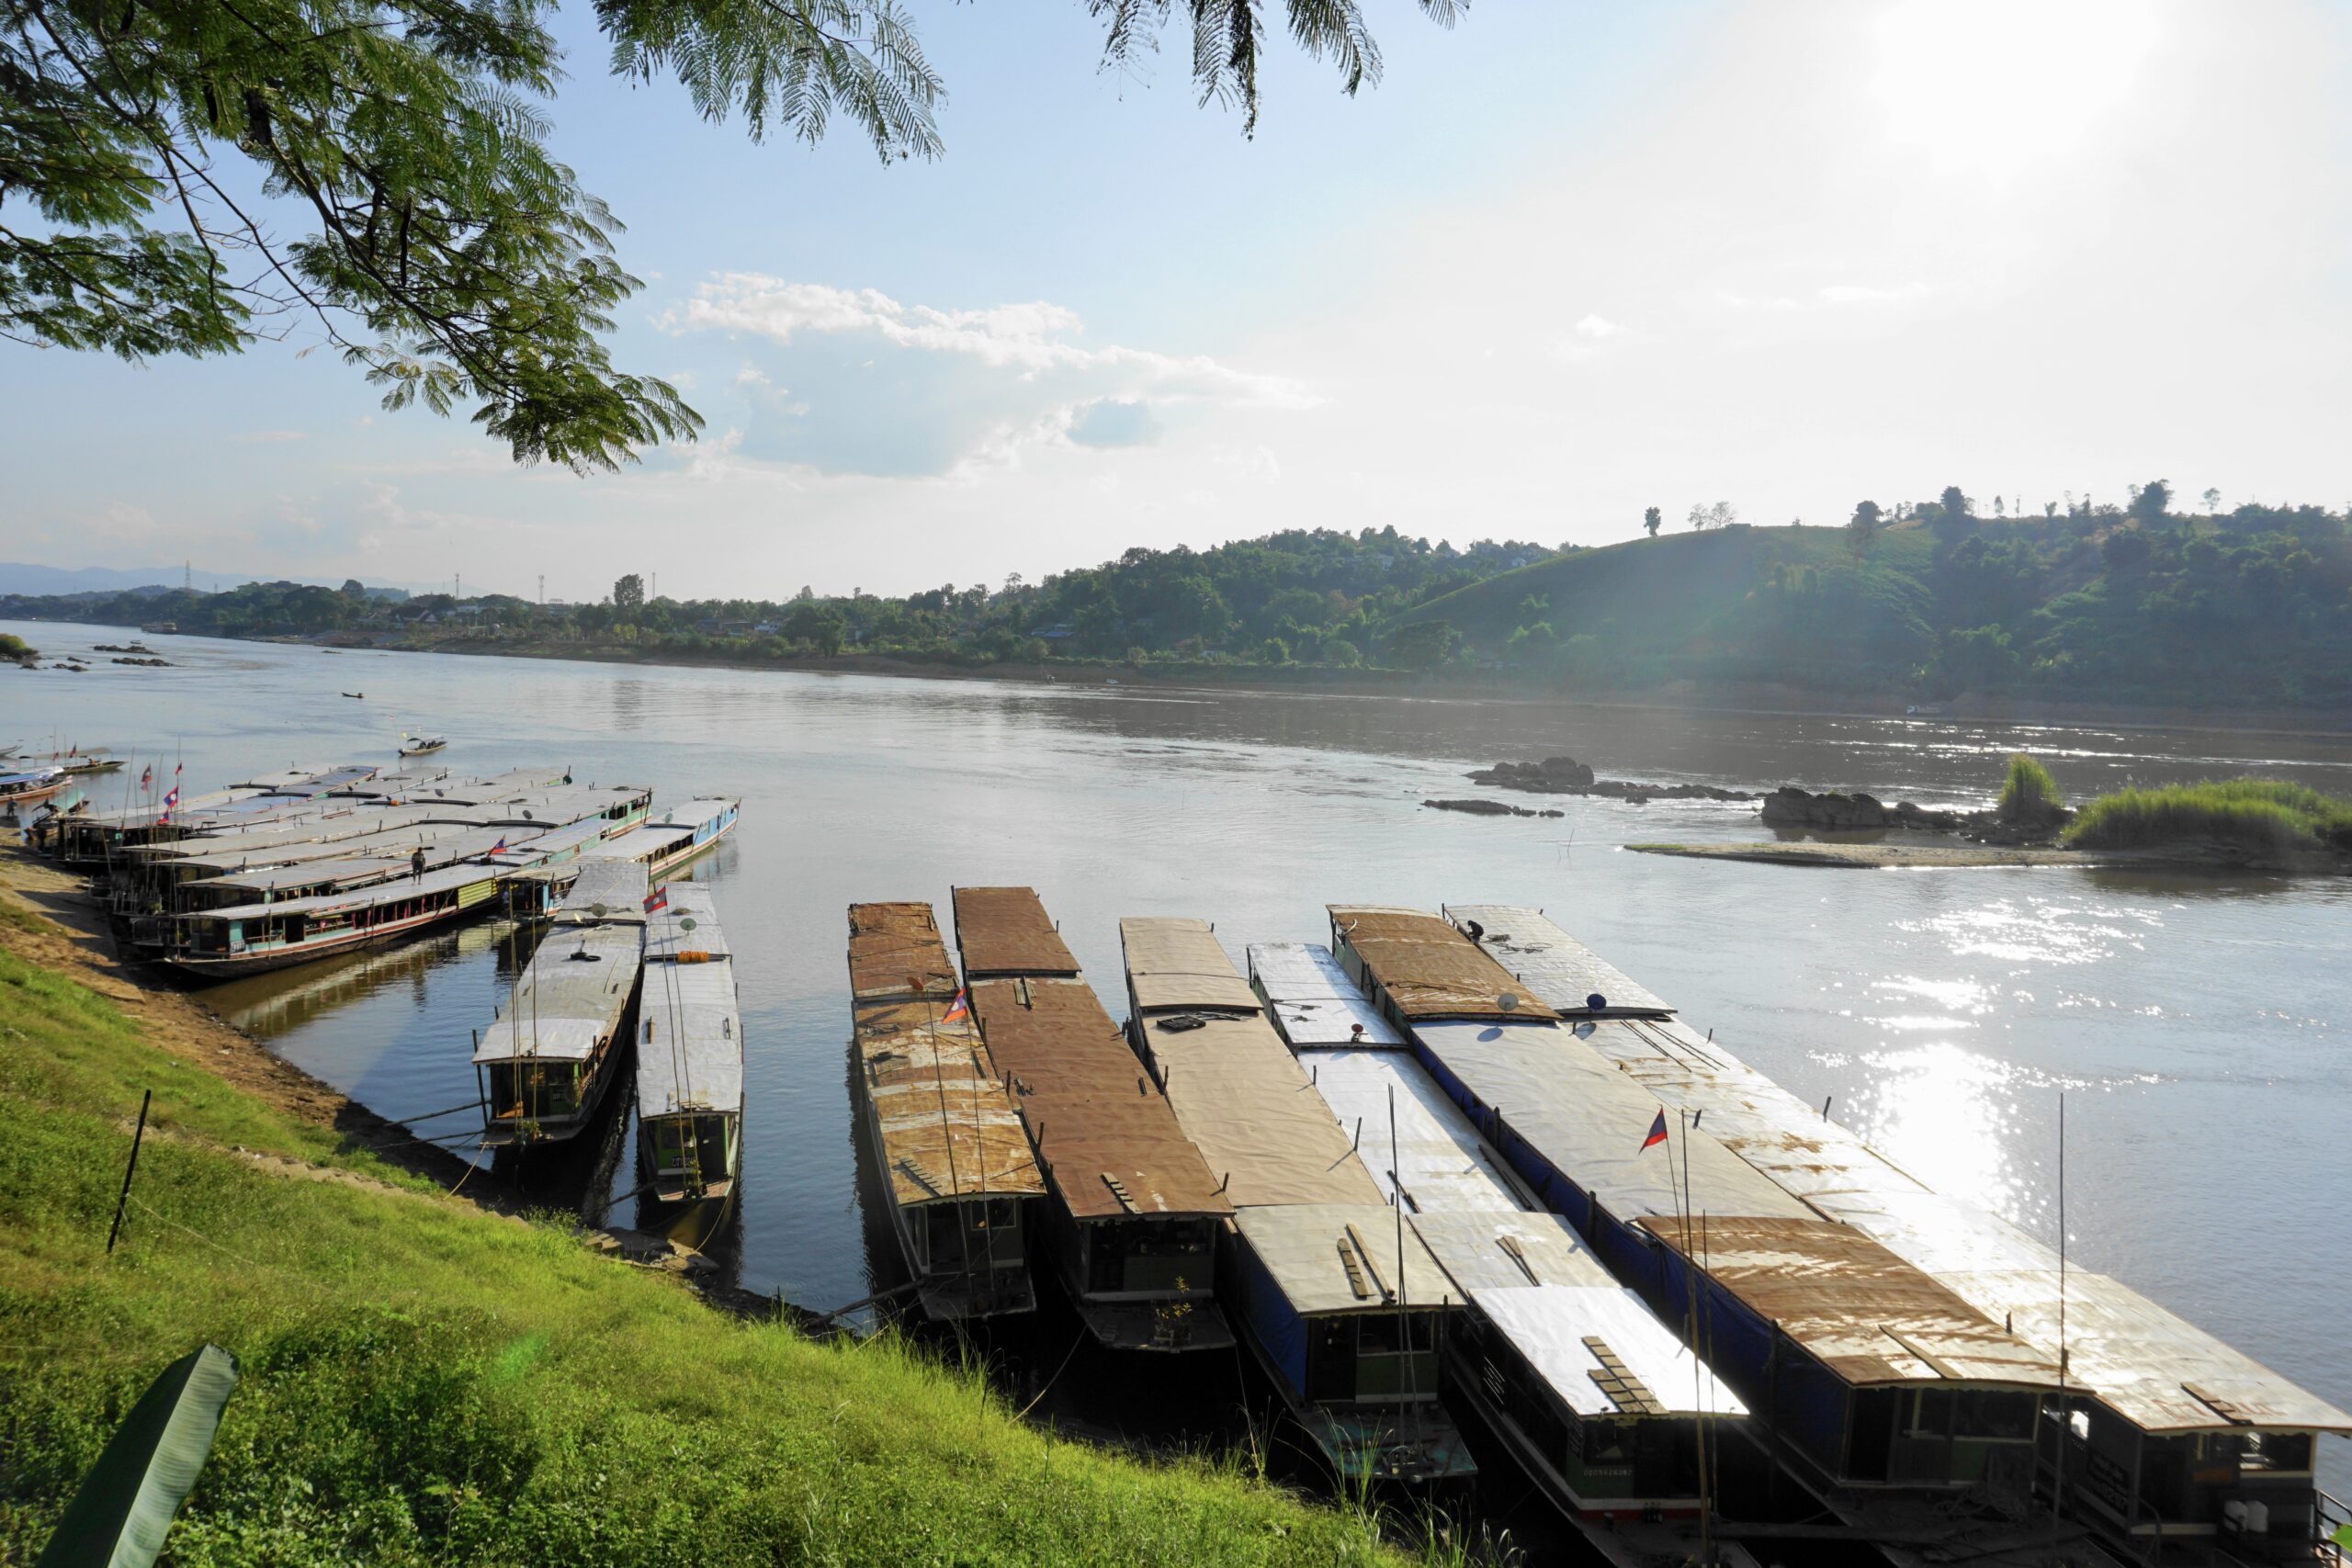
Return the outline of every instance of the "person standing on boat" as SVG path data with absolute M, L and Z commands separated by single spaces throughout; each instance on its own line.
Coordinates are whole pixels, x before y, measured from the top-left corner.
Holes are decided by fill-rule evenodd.
M 413 850 L 410 858 L 413 882 L 421 882 L 425 869 L 426 854 L 421 844 Z

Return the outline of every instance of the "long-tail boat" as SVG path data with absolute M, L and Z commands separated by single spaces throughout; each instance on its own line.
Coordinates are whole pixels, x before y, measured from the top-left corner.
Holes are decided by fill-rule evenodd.
M 640 1153 L 651 1196 L 660 1203 L 730 1201 L 741 1170 L 743 1098 L 743 1046 L 733 960 L 709 888 L 693 883 L 660 886 L 649 899 L 645 974 L 639 1010 L 637 1090 Z
M 638 992 L 644 949 L 646 879 L 641 866 L 617 862 L 585 869 L 553 913 L 553 923 L 490 1026 L 477 1034 L 473 1057 L 483 1106 L 485 1144 L 493 1146 L 567 1141 L 591 1122 L 630 1043 L 628 1017 Z

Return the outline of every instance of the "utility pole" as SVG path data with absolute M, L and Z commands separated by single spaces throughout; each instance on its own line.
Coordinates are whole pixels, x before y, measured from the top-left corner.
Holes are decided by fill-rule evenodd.
M 540 573 L 537 578 L 537 597 L 539 604 L 543 607 L 546 602 L 545 593 L 545 581 L 544 574 Z
M 462 600 L 462 578 L 461 573 L 453 574 L 453 599 Z

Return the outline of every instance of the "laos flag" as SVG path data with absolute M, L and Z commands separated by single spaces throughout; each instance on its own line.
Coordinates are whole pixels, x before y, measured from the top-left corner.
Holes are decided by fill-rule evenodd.
M 1638 1152 L 1645 1152 L 1650 1147 L 1667 1141 L 1668 1135 L 1666 1119 L 1662 1108 L 1657 1113 Z
M 967 990 L 959 990 L 942 1019 L 944 1024 L 969 1019 L 970 1013 Z

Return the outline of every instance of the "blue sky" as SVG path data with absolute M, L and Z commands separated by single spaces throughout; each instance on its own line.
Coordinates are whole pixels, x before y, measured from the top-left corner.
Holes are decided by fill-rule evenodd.
M 1856 499 L 1923 500 L 1949 482 L 2030 505 L 2161 475 L 2186 491 L 2346 504 L 2347 61 L 2344 8 L 2272 0 L 2223 9 L 2169 0 L 1479 5 L 1448 32 L 1403 0 L 1371 3 L 1387 79 L 1350 101 L 1326 70 L 1278 48 L 1256 141 L 1227 111 L 1196 107 L 1176 47 L 1135 77 L 1098 72 L 1099 34 L 1073 1 L 919 6 L 923 41 L 948 85 L 943 160 L 887 167 L 846 135 L 814 151 L 697 121 L 677 89 L 610 80 L 583 6 L 563 15 L 574 76 L 554 106 L 558 151 L 628 224 L 621 255 L 649 287 L 622 310 L 616 361 L 677 379 L 710 423 L 703 440 L 608 479 L 517 468 L 464 422 L 386 412 L 331 355 L 266 344 L 236 361 L 139 367 L 0 344 L 0 457 L 11 473 L 3 557 L 68 566 L 179 560 L 219 570 L 428 581 L 592 598 L 624 570 L 660 571 L 666 593 L 899 590 L 1091 564 L 1136 545 L 1203 544 L 1296 525 L 1603 543 L 1634 531 L 1643 507 L 1729 499 L 1750 522 L 1840 521 Z

